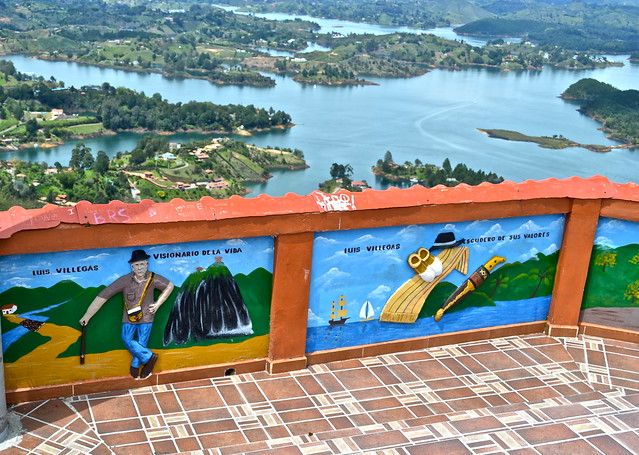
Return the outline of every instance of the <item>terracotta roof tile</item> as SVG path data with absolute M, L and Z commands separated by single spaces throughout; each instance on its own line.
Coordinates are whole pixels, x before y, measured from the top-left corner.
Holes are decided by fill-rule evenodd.
M 145 199 L 139 203 L 128 203 L 113 201 L 107 204 L 93 204 L 82 200 L 74 207 L 47 205 L 40 209 L 26 210 L 18 206 L 0 213 L 0 238 L 6 238 L 22 230 L 52 228 L 62 223 L 83 224 L 128 223 L 150 223 L 209 220 L 303 213 L 314 213 L 394 208 L 438 204 L 457 204 L 552 198 L 599 199 L 618 199 L 639 202 L 639 185 L 632 183 L 622 184 L 612 183 L 604 176 L 594 176 L 586 179 L 575 177 L 562 180 L 552 179 L 538 181 L 528 180 L 519 183 L 508 181 L 497 184 L 485 183 L 475 186 L 461 184 L 455 187 L 437 186 L 431 189 L 418 185 L 403 189 L 392 187 L 383 191 L 367 189 L 362 192 L 350 192 L 342 190 L 334 195 L 316 191 L 304 196 L 289 193 L 281 197 L 261 195 L 255 198 L 247 198 L 236 196 L 224 200 L 214 199 L 208 196 L 192 203 L 177 198 L 161 204 Z

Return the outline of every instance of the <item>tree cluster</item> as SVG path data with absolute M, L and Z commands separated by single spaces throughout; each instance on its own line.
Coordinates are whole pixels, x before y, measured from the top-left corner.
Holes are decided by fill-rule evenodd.
M 603 122 L 605 128 L 613 132 L 615 137 L 631 144 L 639 144 L 639 90 L 620 90 L 609 84 L 589 78 L 585 78 L 573 84 L 563 93 L 562 97 L 579 100 L 581 105 L 580 111 L 589 116 Z
M 422 163 L 420 159 L 416 159 L 414 163 L 407 161 L 402 165 L 398 164 L 393 161 L 392 153 L 387 150 L 383 159 L 379 159 L 373 169 L 373 173 L 381 176 L 391 181 L 406 181 L 413 180 L 427 187 L 432 187 L 438 185 L 451 186 L 455 186 L 462 182 L 471 185 L 477 185 L 484 182 L 495 183 L 503 182 L 504 178 L 492 172 L 477 171 L 469 168 L 463 163 L 458 164 L 453 168 L 448 157 L 444 160 L 441 167 L 432 164 Z

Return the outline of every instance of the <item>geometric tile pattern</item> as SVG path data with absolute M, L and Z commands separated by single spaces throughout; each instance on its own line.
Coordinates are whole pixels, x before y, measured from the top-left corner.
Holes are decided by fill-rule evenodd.
M 191 454 L 202 455 L 261 454 L 289 455 L 378 454 L 382 455 L 459 454 L 639 454 L 639 345 L 592 337 L 559 339 L 537 334 L 480 341 L 311 366 L 304 370 L 273 375 L 263 372 L 22 404 L 11 408 L 27 433 L 10 448 L 0 454 Z

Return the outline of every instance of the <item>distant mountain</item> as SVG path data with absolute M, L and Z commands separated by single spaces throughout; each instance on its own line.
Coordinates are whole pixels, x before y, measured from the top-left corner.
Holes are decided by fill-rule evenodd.
M 639 0 L 621 1 L 614 0 L 602 1 L 591 0 L 581 1 L 551 0 L 517 0 L 493 1 L 477 0 L 477 4 L 493 14 L 493 17 L 484 18 L 468 23 L 455 29 L 459 34 L 493 36 L 511 36 L 521 37 L 541 45 L 559 46 L 576 51 L 607 53 L 630 53 L 639 50 Z

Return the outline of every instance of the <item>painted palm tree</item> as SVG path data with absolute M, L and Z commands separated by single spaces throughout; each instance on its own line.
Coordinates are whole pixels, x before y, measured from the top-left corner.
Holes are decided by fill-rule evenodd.
M 488 284 L 490 286 L 494 288 L 489 296 L 490 299 L 494 299 L 493 298 L 499 288 L 507 288 L 510 280 L 510 277 L 500 274 L 492 277 Z
M 536 268 L 532 268 L 529 273 L 529 280 L 538 280 L 537 284 L 530 298 L 534 298 L 537 294 L 542 284 L 550 286 L 554 278 L 555 267 L 550 266 L 543 270 Z

